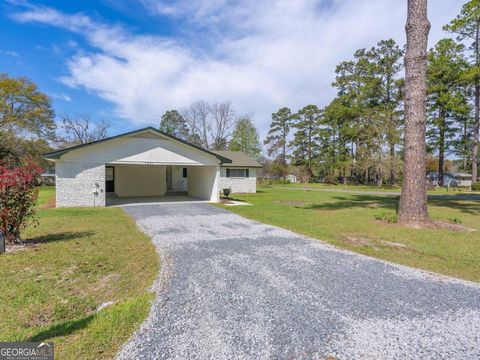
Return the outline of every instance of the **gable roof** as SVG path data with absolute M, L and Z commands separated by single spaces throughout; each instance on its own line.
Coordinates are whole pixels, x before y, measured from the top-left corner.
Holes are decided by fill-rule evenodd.
M 241 151 L 232 151 L 216 150 L 212 150 L 212 152 L 222 157 L 226 157 L 232 160 L 228 165 L 230 167 L 243 167 L 260 168 L 264 167 L 258 162 L 249 156 L 245 153 Z
M 171 139 L 179 142 L 183 144 L 196 149 L 202 151 L 219 159 L 221 163 L 232 163 L 232 160 L 226 157 L 193 144 L 167 133 L 150 126 L 144 128 L 121 134 L 107 138 L 99 140 L 84 144 L 74 146 L 59 150 L 44 154 L 43 157 L 46 159 L 60 159 L 62 155 L 63 155 L 71 151 L 105 142 L 112 140 L 130 136 L 142 133 L 148 131 L 152 131 L 158 134 Z

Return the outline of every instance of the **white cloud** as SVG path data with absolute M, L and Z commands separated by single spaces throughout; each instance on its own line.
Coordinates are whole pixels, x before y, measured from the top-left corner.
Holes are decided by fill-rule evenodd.
M 8 50 L 0 50 L 0 55 L 2 55 L 10 57 L 18 57 L 18 53 L 14 51 Z
M 181 38 L 167 38 L 155 35 L 137 35 L 120 26 L 99 23 L 84 14 L 67 15 L 50 8 L 31 7 L 14 15 L 18 21 L 47 23 L 85 36 L 95 51 L 80 51 L 66 62 L 70 73 L 62 80 L 70 86 L 86 89 L 113 104 L 118 115 L 139 124 L 157 122 L 166 109 L 186 107 L 191 102 L 201 99 L 213 101 L 231 100 L 241 114 L 253 112 L 262 134 L 267 130 L 272 112 L 283 106 L 288 106 L 295 110 L 309 103 L 325 106 L 336 93 L 330 85 L 334 78 L 335 65 L 350 57 L 357 48 L 374 46 L 380 39 L 393 38 L 400 44 L 404 44 L 404 26 L 406 14 L 406 1 L 390 0 L 294 0 L 267 1 L 197 0 L 162 1 L 142 0 L 147 9 L 158 16 L 171 16 L 186 26 Z M 440 28 L 457 14 L 464 0 L 437 0 L 430 2 L 430 18 L 432 23 L 431 44 L 446 35 Z
M 68 95 L 64 93 L 50 93 L 50 96 L 55 99 L 67 102 L 72 102 L 72 98 Z

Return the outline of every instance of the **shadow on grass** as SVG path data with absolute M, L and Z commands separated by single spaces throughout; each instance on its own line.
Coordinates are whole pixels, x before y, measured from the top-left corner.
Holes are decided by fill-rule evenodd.
M 26 340 L 28 341 L 33 342 L 39 342 L 47 340 L 55 337 L 62 336 L 66 336 L 83 329 L 95 318 L 95 315 L 90 315 L 81 319 L 72 321 L 67 321 L 63 323 L 52 326 L 46 330 L 42 331 L 35 335 Z
M 387 209 L 398 212 L 399 197 L 393 197 L 369 195 L 359 195 L 338 196 L 332 197 L 333 201 L 316 204 L 308 204 L 304 206 L 294 206 L 300 209 L 325 210 L 339 210 L 353 208 Z M 441 207 L 449 209 L 454 209 L 462 213 L 474 215 L 480 215 L 480 201 L 466 201 L 462 199 L 448 198 L 435 198 L 431 197 L 429 200 L 429 206 Z
M 451 200 L 442 198 L 440 199 L 429 199 L 429 205 L 433 205 L 433 206 L 446 208 L 458 210 L 462 213 L 473 215 L 480 215 L 480 202 L 467 201 L 461 200 Z
M 96 233 L 93 231 L 79 231 L 77 232 L 65 232 L 57 233 L 41 236 L 39 236 L 26 240 L 26 242 L 31 243 L 46 243 L 60 241 L 66 241 L 78 239 L 94 235 Z
M 398 197 L 392 197 L 368 195 L 349 195 L 347 196 L 335 196 L 331 198 L 337 201 L 331 202 L 327 202 L 319 204 L 310 204 L 303 206 L 295 206 L 296 208 L 318 210 L 339 210 L 353 208 L 377 208 L 388 209 L 397 211 L 398 205 Z

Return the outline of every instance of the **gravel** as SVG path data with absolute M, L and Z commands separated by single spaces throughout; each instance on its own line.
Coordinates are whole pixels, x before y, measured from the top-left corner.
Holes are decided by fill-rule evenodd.
M 399 359 L 480 359 L 480 286 L 475 284 L 392 264 L 335 248 L 324 243 L 275 227 L 262 224 L 205 204 L 126 206 L 125 210 L 134 217 L 142 229 L 151 236 L 162 259 L 162 269 L 154 286 L 156 297 L 150 315 L 119 355 L 119 359 Z

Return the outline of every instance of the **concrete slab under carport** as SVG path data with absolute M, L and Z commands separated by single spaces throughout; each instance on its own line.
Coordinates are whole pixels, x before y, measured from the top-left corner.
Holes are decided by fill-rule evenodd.
M 170 196 L 143 197 L 107 197 L 106 202 L 107 207 L 133 206 L 144 205 L 152 205 L 157 204 L 166 205 L 180 203 L 209 203 L 210 201 L 186 195 L 174 195 Z

